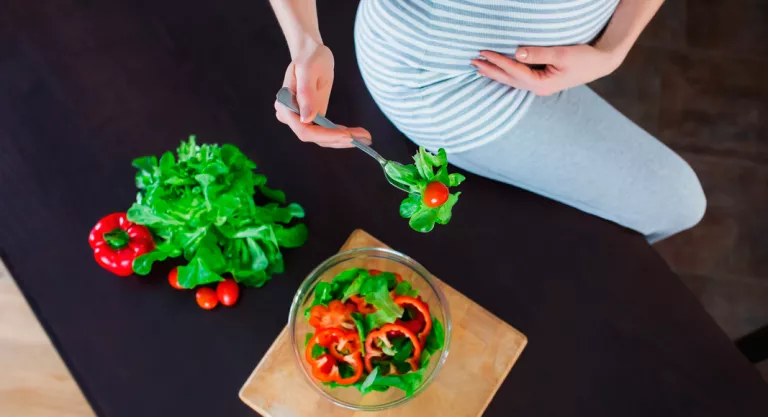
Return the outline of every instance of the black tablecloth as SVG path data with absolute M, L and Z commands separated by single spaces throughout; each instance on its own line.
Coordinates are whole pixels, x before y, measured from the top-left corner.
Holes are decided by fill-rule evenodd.
M 679 280 L 640 236 L 614 225 L 512 187 L 469 175 L 451 224 L 424 236 L 412 231 L 398 215 L 400 192 L 386 184 L 377 165 L 357 150 L 328 150 L 302 143 L 274 119 L 273 101 L 290 56 L 266 0 L 211 1 L 189 0 L 100 2 L 80 0 L 41 2 L 13 0 L 0 2 L 0 244 L 3 259 L 99 416 L 251 416 L 255 413 L 239 401 L 236 393 L 286 321 L 291 297 L 308 270 L 336 251 L 354 228 L 362 228 L 420 261 L 435 274 L 529 336 L 530 343 L 488 409 L 488 416 L 768 416 L 768 388 Z M 287 273 L 274 278 L 264 289 L 244 291 L 238 307 L 207 312 L 197 307 L 192 293 L 172 290 L 164 279 L 168 264 L 147 278 L 118 278 L 101 269 L 93 260 L 85 236 L 103 214 L 126 209 L 134 198 L 132 158 L 171 149 L 192 132 L 202 141 L 232 142 L 243 149 L 276 186 L 307 209 L 311 237 L 306 247 L 286 251 Z M 355 1 L 320 1 L 322 33 L 336 56 L 337 71 L 329 118 L 341 124 L 367 126 L 382 154 L 405 162 L 415 149 L 378 111 L 365 89 L 355 64 L 352 33 Z

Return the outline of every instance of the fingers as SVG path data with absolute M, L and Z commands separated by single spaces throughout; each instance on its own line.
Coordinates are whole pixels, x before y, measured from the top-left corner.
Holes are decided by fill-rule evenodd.
M 544 64 L 556 66 L 560 65 L 564 59 L 564 55 L 567 49 L 562 47 L 522 47 L 517 49 L 515 56 L 518 61 L 528 64 Z
M 519 89 L 532 90 L 538 82 L 539 78 L 538 74 L 534 71 L 522 64 L 514 63 L 525 68 L 518 68 L 515 66 L 508 66 L 510 71 L 505 70 L 492 63 L 479 60 L 472 60 L 472 64 L 478 68 L 478 73 L 494 80 Z
M 311 123 L 317 114 L 318 81 L 317 77 L 302 67 L 296 67 L 296 94 L 300 112 L 300 121 L 303 123 Z
M 341 126 L 337 129 L 326 128 L 313 124 L 309 124 L 301 122 L 299 116 L 279 103 L 275 102 L 276 117 L 281 122 L 288 125 L 297 137 L 304 142 L 312 142 L 324 147 L 337 148 L 346 148 L 354 146 L 352 143 L 352 136 L 364 143 L 370 145 L 371 143 L 371 135 L 367 130 L 358 127 L 352 128 Z
M 482 51 L 480 55 L 487 59 L 487 62 L 480 60 L 473 60 L 472 64 L 477 67 L 479 74 L 519 89 L 530 91 L 540 96 L 548 96 L 561 89 L 556 88 L 558 83 L 557 76 L 559 70 L 552 65 L 547 65 L 546 69 L 539 70 L 530 68 L 528 65 L 521 63 L 502 55 L 491 51 Z M 541 49 L 554 49 L 552 48 L 538 48 Z
M 287 68 L 284 77 L 283 87 L 287 87 L 292 91 L 296 91 L 296 85 L 295 66 L 292 62 Z
M 479 54 L 486 58 L 488 62 L 500 68 L 511 77 L 519 82 L 530 84 L 539 78 L 537 72 L 526 65 L 498 53 L 490 51 L 483 51 Z
M 349 127 L 339 125 L 339 128 L 346 129 L 350 137 L 354 138 L 363 143 L 367 145 L 371 145 L 372 143 L 371 135 L 366 129 L 359 127 L 355 127 L 347 128 Z
M 473 60 L 472 63 L 477 69 L 479 74 L 492 79 L 498 82 L 518 88 L 522 88 L 522 86 L 518 85 L 512 77 L 505 71 L 501 68 L 491 63 L 480 60 Z

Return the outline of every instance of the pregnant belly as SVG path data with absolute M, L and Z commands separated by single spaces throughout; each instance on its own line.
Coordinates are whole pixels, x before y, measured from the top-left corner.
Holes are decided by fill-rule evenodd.
M 356 35 L 358 50 L 362 49 L 380 57 L 380 64 L 406 73 L 419 74 L 418 70 L 454 75 L 459 75 L 473 70 L 469 63 L 482 50 L 491 50 L 504 54 L 513 55 L 519 45 L 544 46 L 567 45 L 587 43 L 593 40 L 605 26 L 612 15 L 619 0 L 439 0 L 362 0 L 359 7 Z
M 596 37 L 610 18 L 619 0 L 516 0 L 361 0 L 355 27 L 355 40 L 358 62 L 367 87 L 381 109 L 398 128 L 414 141 L 431 149 L 444 147 L 450 152 L 460 152 L 491 141 L 509 132 L 526 111 L 534 97 L 530 92 L 515 89 L 478 75 L 469 62 L 483 50 L 491 50 L 512 56 L 519 45 L 548 46 L 587 43 Z

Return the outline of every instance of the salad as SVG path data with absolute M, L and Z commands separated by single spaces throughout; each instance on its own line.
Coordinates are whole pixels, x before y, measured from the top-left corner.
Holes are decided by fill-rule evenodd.
M 461 192 L 451 194 L 448 187 L 455 187 L 462 183 L 465 179 L 464 175 L 457 173 L 448 174 L 447 167 L 448 162 L 446 151 L 441 147 L 436 155 L 426 151 L 424 147 L 420 147 L 414 158 L 415 164 L 402 165 L 398 164 L 388 164 L 384 166 L 389 177 L 410 189 L 409 196 L 402 201 L 400 207 L 400 216 L 410 219 L 409 224 L 412 229 L 424 233 L 430 232 L 436 224 L 447 224 L 452 216 L 452 209 L 457 202 Z
M 330 282 L 320 282 L 315 288 L 313 301 L 303 314 L 315 331 L 306 335 L 305 348 L 305 359 L 310 366 L 312 376 L 317 380 L 331 387 L 353 387 L 365 394 L 375 391 L 386 391 L 392 387 L 403 390 L 406 396 L 411 396 L 422 383 L 432 355 L 443 347 L 445 335 L 443 327 L 438 319 L 430 315 L 429 305 L 420 298 L 418 290 L 396 273 L 353 268 L 341 272 Z

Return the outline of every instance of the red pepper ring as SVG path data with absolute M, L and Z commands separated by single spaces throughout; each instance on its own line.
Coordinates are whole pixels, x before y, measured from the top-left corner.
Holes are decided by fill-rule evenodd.
M 89 235 L 89 243 L 94 252 L 95 259 L 102 267 L 119 276 L 130 276 L 133 272 L 132 263 L 134 259 L 155 249 L 153 238 L 148 228 L 128 221 L 124 212 L 111 214 L 101 219 L 92 229 Z
M 356 305 L 359 312 L 363 314 L 370 314 L 374 313 L 377 309 L 371 304 L 366 302 L 364 298 L 358 295 L 354 295 L 349 298 L 350 302 L 351 301 Z
M 346 331 L 357 329 L 355 323 L 350 314 L 355 311 L 354 305 L 347 305 L 338 300 L 332 300 L 327 307 L 320 305 L 316 305 L 310 309 L 310 313 L 309 324 L 317 329 L 330 328 L 340 328 Z
M 306 347 L 305 357 L 312 369 L 313 376 L 322 382 L 334 381 L 343 385 L 349 385 L 360 379 L 363 373 L 363 363 L 360 350 L 360 340 L 357 333 L 348 332 L 335 328 L 327 328 L 319 331 L 312 337 Z M 352 376 L 345 378 L 341 377 L 338 364 L 339 360 L 351 365 L 354 372 Z M 331 353 L 321 355 L 317 358 L 312 358 L 312 350 L 316 344 L 328 349 Z
M 379 329 L 370 332 L 366 338 L 365 345 L 365 364 L 366 370 L 370 373 L 373 369 L 372 359 L 385 356 L 383 352 L 375 343 L 376 339 L 380 340 L 385 346 L 391 347 L 391 343 L 388 334 L 401 334 L 410 339 L 413 345 L 413 349 L 410 357 L 406 361 L 411 367 L 414 372 L 419 369 L 419 360 L 422 348 L 421 344 L 415 334 L 402 325 L 394 324 L 386 324 Z
M 426 339 L 432 328 L 432 319 L 429 310 L 429 306 L 419 299 L 407 296 L 399 296 L 394 298 L 394 302 L 399 306 L 403 308 L 412 307 L 420 313 L 424 323 L 423 327 L 417 334 L 419 341 L 423 344 L 425 343 Z M 405 324 L 404 325 L 412 330 L 413 326 Z M 410 322 L 419 319 L 415 319 L 408 322 Z

